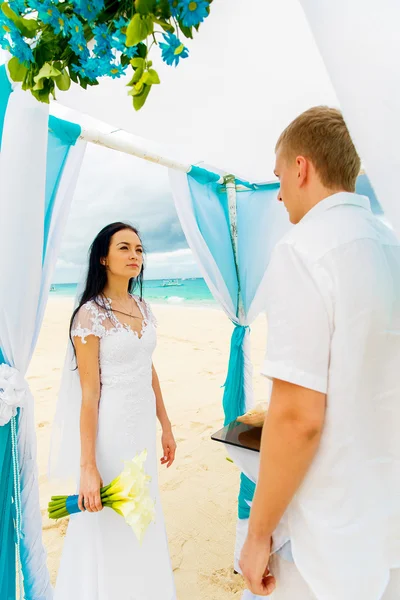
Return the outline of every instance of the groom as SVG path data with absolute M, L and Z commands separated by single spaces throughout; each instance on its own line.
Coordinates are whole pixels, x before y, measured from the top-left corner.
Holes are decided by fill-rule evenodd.
M 340 111 L 316 106 L 296 118 L 281 135 L 276 146 L 276 176 L 281 180 L 278 200 L 282 201 L 294 226 L 275 249 L 269 266 L 267 295 L 268 342 L 263 374 L 273 381 L 271 400 L 263 431 L 258 482 L 250 518 L 248 536 L 241 554 L 241 568 L 249 590 L 245 599 L 271 595 L 272 600 L 400 600 L 400 247 L 396 236 L 371 213 L 369 199 L 354 193 L 361 163 Z

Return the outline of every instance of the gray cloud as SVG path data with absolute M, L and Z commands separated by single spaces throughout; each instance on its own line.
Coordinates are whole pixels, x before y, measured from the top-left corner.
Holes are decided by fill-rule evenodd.
M 67 275 L 69 281 L 73 280 L 80 267 L 85 261 L 90 244 L 100 229 L 109 223 L 119 220 L 128 221 L 139 228 L 147 254 L 156 254 L 159 262 L 163 253 L 169 253 L 169 264 L 175 272 L 182 259 L 182 254 L 173 252 L 189 248 L 176 213 L 170 189 L 167 169 L 127 155 L 94 145 L 88 145 L 80 174 L 60 252 L 55 279 L 59 281 Z M 153 258 L 150 263 L 156 270 L 156 264 Z M 182 264 L 182 268 L 188 266 L 187 260 Z

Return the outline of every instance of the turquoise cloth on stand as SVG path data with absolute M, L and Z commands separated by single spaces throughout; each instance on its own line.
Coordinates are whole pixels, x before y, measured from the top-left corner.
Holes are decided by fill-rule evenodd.
M 242 473 L 240 479 L 240 489 L 238 499 L 238 515 L 239 519 L 245 519 L 249 518 L 250 512 L 250 507 L 248 502 L 252 502 L 256 486 L 254 482 L 253 482 Z

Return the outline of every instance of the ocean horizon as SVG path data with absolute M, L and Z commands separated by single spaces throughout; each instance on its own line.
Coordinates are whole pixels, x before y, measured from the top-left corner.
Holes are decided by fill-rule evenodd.
M 151 302 L 173 304 L 185 304 L 208 306 L 217 304 L 203 278 L 174 278 L 168 279 L 144 280 L 143 293 L 144 298 Z M 57 283 L 51 285 L 50 296 L 75 297 L 78 283 Z

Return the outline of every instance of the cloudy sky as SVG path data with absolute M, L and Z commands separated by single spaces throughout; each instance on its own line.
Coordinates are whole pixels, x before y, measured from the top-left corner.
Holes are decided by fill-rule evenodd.
M 80 267 L 84 261 L 87 254 L 88 247 L 99 230 L 107 224 L 118 220 L 129 221 L 139 229 L 147 252 L 146 276 L 153 279 L 162 278 L 197 276 L 199 272 L 189 249 L 177 216 L 169 186 L 167 169 L 134 157 L 89 144 L 87 148 L 65 233 L 57 266 L 54 282 L 75 282 L 79 276 Z
M 274 146 L 279 133 L 298 114 L 311 106 L 319 104 L 337 105 L 336 97 L 298 0 L 280 0 L 276 2 L 261 0 L 214 0 L 209 17 L 194 40 L 189 43 L 190 56 L 175 69 L 162 64 L 156 48 L 152 57 L 161 79 L 161 85 L 153 89 L 144 108 L 135 114 L 123 80 L 104 79 L 100 85 L 85 91 L 74 85 L 68 92 L 61 94 L 52 109 L 55 114 L 107 132 L 119 129 L 134 135 L 144 147 L 187 163 L 205 163 L 254 181 L 267 181 L 273 178 Z M 88 144 L 56 272 L 56 282 L 76 280 L 77 266 L 83 262 L 89 243 L 102 226 L 117 219 L 130 220 L 140 228 L 148 254 L 148 276 L 152 278 L 195 276 L 200 274 L 188 248 L 174 209 L 166 169 L 126 155 Z

